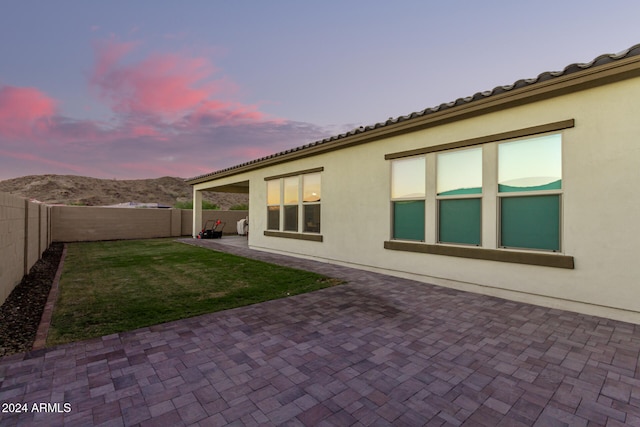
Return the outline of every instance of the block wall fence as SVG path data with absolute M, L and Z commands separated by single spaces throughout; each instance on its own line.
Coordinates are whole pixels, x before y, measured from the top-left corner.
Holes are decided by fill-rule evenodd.
M 49 246 L 51 242 L 51 206 L 30 202 L 28 200 L 0 192 L 0 304 L 4 302 L 16 285 L 21 281 L 23 277 L 40 258 L 42 254 Z
M 108 240 L 134 239 L 189 236 L 192 232 L 192 210 L 174 209 L 88 207 L 76 206 L 52 206 L 51 218 L 52 222 L 52 241 L 57 242 L 97 241 Z M 219 219 L 226 224 L 223 230 L 223 234 L 237 234 L 236 222 L 248 216 L 247 210 L 230 211 L 205 210 L 203 214 L 203 224 L 208 220 Z
M 77 206 L 47 206 L 5 193 L 0 193 L 0 305 L 4 302 L 11 292 L 38 260 L 52 242 L 73 242 L 189 236 L 192 232 L 192 210 L 172 209 L 87 207 Z M 225 223 L 223 234 L 237 234 L 236 222 L 248 216 L 248 211 L 226 211 L 204 210 L 203 215 L 203 225 L 208 220 L 219 219 Z

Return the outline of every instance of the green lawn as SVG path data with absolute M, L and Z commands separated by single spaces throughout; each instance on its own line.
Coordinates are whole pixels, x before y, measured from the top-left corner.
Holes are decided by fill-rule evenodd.
M 237 307 L 312 291 L 334 285 L 340 282 L 314 273 L 288 268 L 175 242 L 170 239 L 76 243 L 69 244 L 60 283 L 60 291 L 46 345 L 52 345 L 105 335 L 216 311 Z

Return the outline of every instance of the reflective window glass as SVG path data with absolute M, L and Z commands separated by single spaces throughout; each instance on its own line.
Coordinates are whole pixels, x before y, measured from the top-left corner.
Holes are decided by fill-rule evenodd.
M 310 204 L 308 205 L 304 205 L 304 227 L 303 231 L 305 232 L 320 233 L 320 224 L 321 204 Z
M 560 251 L 560 195 L 550 195 L 507 197 L 500 197 L 500 215 L 501 219 L 500 232 L 500 245 L 504 247 L 538 249 L 556 251 Z
M 280 219 L 280 206 L 269 206 L 267 209 L 268 214 L 267 223 L 267 229 L 272 230 L 279 230 L 280 224 L 279 225 Z
M 303 176 L 303 202 L 319 202 L 321 199 L 321 195 L 320 174 L 309 174 Z
M 500 144 L 498 150 L 499 157 L 498 176 L 499 192 L 513 192 L 551 190 L 557 190 L 562 188 L 562 157 L 561 134 L 555 134 Z
M 284 204 L 297 204 L 299 196 L 298 193 L 298 185 L 299 179 L 296 175 L 296 177 L 289 177 L 284 179 Z
M 267 205 L 280 205 L 280 179 L 274 179 L 276 180 L 267 181 Z
M 399 201 L 393 202 L 393 238 L 398 239 L 424 241 L 425 237 L 425 204 L 424 200 L 413 200 L 411 201 Z
M 290 205 L 288 206 L 284 206 L 284 230 L 289 231 L 298 232 L 298 205 Z
M 446 243 L 455 243 L 477 245 L 481 245 L 481 213 L 482 199 L 478 198 L 465 198 L 461 199 L 441 199 L 438 204 L 439 214 L 439 242 Z
M 414 198 L 425 197 L 425 156 L 394 160 L 391 165 L 392 171 L 392 187 L 391 196 L 393 199 L 404 198 Z
M 437 154 L 437 195 L 442 196 L 468 194 L 477 194 L 482 193 L 482 147 L 441 153 Z

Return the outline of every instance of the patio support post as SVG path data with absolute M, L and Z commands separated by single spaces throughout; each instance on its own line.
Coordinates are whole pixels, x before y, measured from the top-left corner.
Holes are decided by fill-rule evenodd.
M 193 213 L 192 236 L 194 238 L 196 238 L 202 227 L 202 191 L 198 190 L 197 191 L 194 186 L 193 195 Z

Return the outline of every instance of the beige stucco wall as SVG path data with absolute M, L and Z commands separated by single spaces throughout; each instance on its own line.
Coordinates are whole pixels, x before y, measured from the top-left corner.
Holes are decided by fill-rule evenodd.
M 29 202 L 22 198 L 16 197 L 6 193 L 0 193 L 0 305 L 4 302 L 14 288 L 37 261 L 50 243 L 49 229 L 45 226 L 49 221 L 49 210 L 47 206 Z
M 248 241 L 252 248 L 314 258 L 421 280 L 426 282 L 540 304 L 607 316 L 640 323 L 640 306 L 638 248 L 640 240 L 640 145 L 637 141 L 640 130 L 640 78 L 635 78 L 410 133 L 232 176 L 194 186 L 195 190 L 249 180 L 252 230 Z M 563 130 L 563 183 L 562 244 L 563 254 L 575 257 L 574 270 L 385 250 L 382 243 L 390 238 L 390 162 L 384 159 L 385 154 L 432 146 L 560 121 L 575 118 L 575 127 Z M 273 176 L 322 166 L 322 243 L 264 236 L 263 231 L 266 227 L 266 176 Z M 483 247 L 495 249 L 497 244 L 496 171 L 485 169 L 483 200 Z M 427 243 L 435 243 L 435 203 L 427 196 L 426 215 Z M 484 164 L 495 164 L 497 145 L 484 145 Z M 435 167 L 435 154 L 428 154 L 427 167 Z M 435 192 L 432 182 L 426 192 Z

